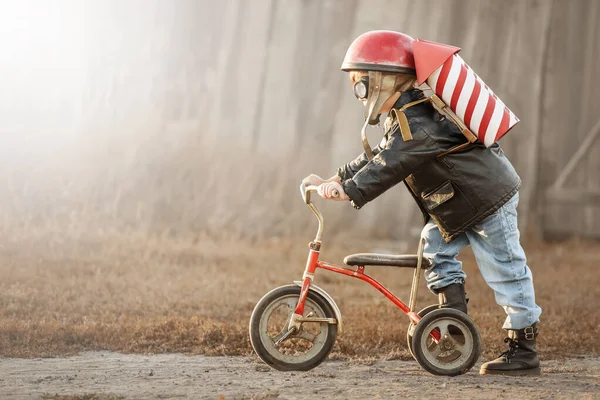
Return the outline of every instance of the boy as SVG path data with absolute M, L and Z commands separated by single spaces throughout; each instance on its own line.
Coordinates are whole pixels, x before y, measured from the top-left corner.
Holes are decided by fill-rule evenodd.
M 480 374 L 539 375 L 540 371 L 536 349 L 537 327 L 541 310 L 536 304 L 531 272 L 526 263 L 526 257 L 520 244 L 517 223 L 518 190 L 521 184 L 520 178 L 497 143 L 488 148 L 479 142 L 469 143 L 455 124 L 436 111 L 415 86 L 415 71 L 411 37 L 398 32 L 386 31 L 372 31 L 359 36 L 349 48 L 341 68 L 348 73 L 356 96 L 365 106 L 365 125 L 362 132 L 365 153 L 337 170 L 337 174 L 326 181 L 313 174 L 304 179 L 306 184 L 320 185 L 320 195 L 331 200 L 335 190 L 339 193 L 335 200 L 349 200 L 355 208 L 359 209 L 402 180 L 422 211 L 426 222 L 422 235 L 425 240 L 425 255 L 432 260 L 432 266 L 425 272 L 428 288 L 439 297 L 440 307 L 451 307 L 467 313 L 464 283 L 466 277 L 457 258 L 459 251 L 470 244 L 480 270 L 488 285 L 494 290 L 497 303 L 503 307 L 507 315 L 503 328 L 508 331 L 508 350 L 495 360 L 485 363 L 480 369 Z M 365 135 L 366 124 L 377 124 L 381 113 L 387 113 L 384 138 L 376 148 L 371 150 Z

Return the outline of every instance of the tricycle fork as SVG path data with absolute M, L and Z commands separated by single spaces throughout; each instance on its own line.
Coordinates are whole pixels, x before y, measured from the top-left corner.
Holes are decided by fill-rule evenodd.
M 300 295 L 295 309 L 288 325 L 288 330 L 299 331 L 302 323 L 307 319 L 303 317 L 305 303 L 311 283 L 313 279 L 320 253 L 321 243 L 320 241 L 314 241 L 309 244 L 309 249 L 310 249 L 303 277 Z

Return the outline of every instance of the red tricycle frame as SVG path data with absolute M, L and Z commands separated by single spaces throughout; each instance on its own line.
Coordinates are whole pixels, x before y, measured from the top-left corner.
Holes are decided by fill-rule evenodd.
M 379 291 L 406 314 L 415 325 L 419 322 L 421 318 L 414 310 L 416 299 L 417 289 L 420 273 L 423 251 L 423 240 L 419 245 L 418 263 L 415 269 L 415 274 L 411 291 L 409 307 L 382 284 L 370 276 L 364 273 L 365 266 L 358 266 L 356 270 L 341 267 L 319 260 L 320 252 L 320 242 L 311 242 L 309 254 L 305 271 L 303 276 L 301 293 L 296 307 L 294 311 L 295 315 L 302 316 L 304 312 L 304 307 L 305 301 L 317 268 L 323 269 L 359 279 L 368 283 Z M 436 329 L 430 333 L 437 343 L 440 339 L 440 334 Z
M 299 322 L 303 317 L 305 303 L 316 269 L 319 268 L 363 280 L 373 286 L 406 314 L 415 326 L 422 319 L 415 311 L 416 301 L 423 257 L 424 245 L 424 239 L 420 240 L 418 249 L 417 262 L 413 277 L 409 302 L 408 306 L 382 284 L 370 276 L 364 273 L 364 266 L 357 266 L 356 270 L 341 267 L 319 260 L 324 223 L 322 214 L 314 205 L 311 201 L 311 192 L 317 192 L 319 187 L 300 185 L 300 191 L 305 202 L 315 215 L 319 223 L 318 230 L 314 241 L 309 244 L 309 253 L 305 270 L 303 276 L 300 295 L 295 309 L 290 320 L 289 325 L 290 332 L 299 328 Z M 440 333 L 436 330 L 432 330 L 431 335 L 437 343 L 441 338 Z

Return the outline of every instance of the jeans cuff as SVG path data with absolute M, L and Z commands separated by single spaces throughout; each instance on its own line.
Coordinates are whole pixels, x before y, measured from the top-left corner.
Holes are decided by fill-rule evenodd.
M 428 284 L 428 288 L 431 292 L 435 294 L 439 294 L 439 290 L 448 286 L 452 284 L 464 284 L 465 282 L 465 277 L 446 277 L 441 280 L 433 283 L 434 284 Z

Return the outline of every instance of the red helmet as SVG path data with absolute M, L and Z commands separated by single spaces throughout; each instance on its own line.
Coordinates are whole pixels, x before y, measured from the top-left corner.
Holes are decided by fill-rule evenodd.
M 357 70 L 376 71 L 416 75 L 415 69 L 412 45 L 414 40 L 413 38 L 400 32 L 379 30 L 366 32 L 355 39 L 348 49 L 341 67 L 342 71 Z

